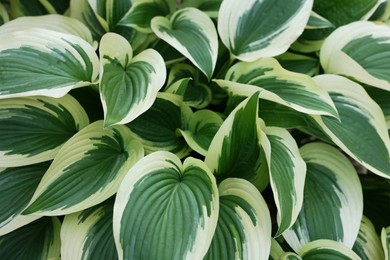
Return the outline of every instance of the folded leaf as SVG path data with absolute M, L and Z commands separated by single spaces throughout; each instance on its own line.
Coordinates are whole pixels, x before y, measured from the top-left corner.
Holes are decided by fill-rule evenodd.
M 34 28 L 5 34 L 0 37 L 0 98 L 6 98 L 24 96 L 42 95 L 56 97 L 62 97 L 73 88 L 82 86 L 89 85 L 96 80 L 98 74 L 99 64 L 98 58 L 93 47 L 80 37 L 44 29 Z
M 105 126 L 110 126 L 116 124 L 124 124 L 128 123 L 150 108 L 155 100 L 157 93 L 164 84 L 166 77 L 166 70 L 164 61 L 159 53 L 152 49 L 148 49 L 133 57 L 133 51 L 128 41 L 123 37 L 117 34 L 111 33 L 107 33 L 101 39 L 99 48 L 101 59 L 100 91 L 105 117 Z
M 75 134 L 89 123 L 88 117 L 84 110 L 76 100 L 68 94 L 63 97 L 57 99 L 50 97 L 39 96 L 33 97 L 27 97 L 4 99 L 0 99 L 0 134 L 2 137 L 0 140 L 0 167 L 14 167 L 27 165 L 41 162 L 53 159 L 62 145 Z
M 204 259 L 210 260 L 231 259 L 248 259 L 267 260 L 270 252 L 271 244 L 271 220 L 269 211 L 266 203 L 262 196 L 255 186 L 246 180 L 238 178 L 230 178 L 225 180 L 219 185 L 220 203 L 220 208 L 217 227 L 211 244 L 208 252 Z
M 361 258 L 356 254 L 349 248 L 343 244 L 332 240 L 320 239 L 307 244 L 300 250 L 299 254 L 303 260 L 316 260 L 320 259 L 325 260 L 343 259 L 348 260 L 357 260 Z
M 202 161 L 189 157 L 182 164 L 178 157 L 171 153 L 161 151 L 150 154 L 139 161 L 127 174 L 120 187 L 115 200 L 113 224 L 114 230 L 114 236 L 117 248 L 119 259 L 202 259 L 208 250 L 217 224 L 219 207 L 217 186 L 214 176 Z
M 151 26 L 154 33 L 160 38 L 168 43 L 184 55 L 210 79 L 213 73 L 216 64 L 218 48 L 218 35 L 212 20 L 203 12 L 195 8 L 187 7 L 179 10 L 174 13 L 170 20 L 164 17 L 156 17 L 152 19 Z
M 246 1 L 224 0 L 221 5 L 218 18 L 218 31 L 222 41 L 234 57 L 244 61 L 254 61 L 263 57 L 272 57 L 281 54 L 286 51 L 289 47 L 298 37 L 302 33 L 309 18 L 313 2 L 312 0 L 292 0 L 287 2 L 282 0 L 254 0 Z
M 126 126 L 116 126 L 103 129 L 103 121 L 97 121 L 83 129 L 71 138 L 61 149 L 45 174 L 24 214 L 34 213 L 40 215 L 62 215 L 76 212 L 98 204 L 115 194 L 124 176 L 131 166 L 137 162 L 143 155 L 143 149 L 141 144 L 136 140 L 130 137 L 130 133 Z
M 340 120 L 323 116 L 312 116 L 321 128 L 331 139 L 336 144 L 345 152 L 364 166 L 376 174 L 386 178 L 390 178 L 390 142 L 385 119 L 383 113 L 378 104 L 374 102 L 360 85 L 344 77 L 333 75 L 322 75 L 314 78 L 315 82 L 328 91 L 339 112 Z

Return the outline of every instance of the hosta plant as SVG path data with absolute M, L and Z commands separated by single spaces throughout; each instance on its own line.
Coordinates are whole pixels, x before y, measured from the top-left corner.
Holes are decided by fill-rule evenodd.
M 249 259 L 389 259 L 390 245 L 390 20 L 390 0 L 289 0 L 212 0 L 96 0 L 40 1 L 1 0 L 0 8 L 0 259 L 168 259 Z

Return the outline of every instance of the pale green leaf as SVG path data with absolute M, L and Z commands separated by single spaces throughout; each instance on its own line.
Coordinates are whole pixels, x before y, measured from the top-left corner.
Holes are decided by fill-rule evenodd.
M 71 95 L 66 95 L 61 98 L 56 99 L 51 97 L 46 97 L 42 96 L 0 99 L 0 134 L 2 137 L 0 140 L 0 167 L 14 167 L 32 164 L 53 159 L 62 145 L 75 134 L 89 123 L 88 116 L 80 105 Z
M 215 179 L 208 168 L 202 161 L 189 157 L 182 163 L 177 156 L 168 152 L 161 151 L 150 154 L 142 159 L 128 172 L 119 189 L 115 200 L 113 221 L 114 235 L 118 253 L 120 259 L 159 259 L 163 260 L 186 259 L 202 259 L 208 250 L 217 224 L 219 208 L 218 191 Z
M 233 0 L 224 0 L 221 5 L 218 18 L 218 31 L 222 41 L 234 57 L 244 61 L 254 61 L 263 57 L 272 57 L 284 53 L 303 31 L 310 15 L 313 2 L 312 0 L 292 0 L 287 2 L 282 0 L 250 0 L 245 2 Z
M 151 26 L 152 30 L 157 36 L 171 45 L 186 57 L 210 79 L 212 76 L 216 64 L 218 48 L 218 35 L 212 20 L 203 12 L 194 8 L 188 7 L 179 10 L 174 13 L 170 20 L 164 17 L 156 17 L 152 19 Z
M 319 260 L 317 259 L 326 260 L 360 260 L 360 257 L 349 248 L 343 244 L 332 240 L 320 239 L 307 244 L 300 250 L 299 254 L 302 258 L 302 260 Z
M 382 245 L 384 250 L 385 260 L 389 260 L 390 258 L 390 226 L 385 228 L 383 228 L 381 232 L 381 239 Z
M 280 260 L 280 258 L 285 252 L 281 246 L 275 238 L 271 238 L 271 246 L 270 251 L 269 260 Z
M 10 16 L 14 18 L 15 18 L 23 16 L 35 16 L 48 14 L 48 12 L 44 6 L 40 1 L 41 0 L 31 0 L 27 1 L 19 0 L 10 0 L 12 1 L 8 1 L 10 5 Z
M 352 248 L 358 234 L 363 211 L 363 203 L 362 188 L 355 169 L 350 161 L 337 149 L 329 145 L 322 143 L 308 143 L 300 149 L 301 154 L 307 165 L 307 171 L 304 189 L 304 198 L 302 208 L 294 225 L 282 235 L 295 252 L 300 251 L 303 246 L 312 241 L 320 239 L 327 239 L 337 241 L 344 244 L 347 248 Z
M 54 159 L 35 192 L 31 201 L 27 208 L 23 213 L 26 214 L 32 213 L 40 215 L 62 215 L 76 212 L 98 204 L 115 194 L 124 176 L 132 165 L 134 165 L 143 155 L 143 149 L 141 144 L 136 140 L 130 137 L 130 132 L 127 127 L 121 125 L 108 128 L 103 128 L 103 121 L 97 121 L 83 129 L 66 142 Z
M 2 3 L 0 3 L 0 25 L 2 25 L 8 22 L 9 22 L 9 15 L 6 9 Z

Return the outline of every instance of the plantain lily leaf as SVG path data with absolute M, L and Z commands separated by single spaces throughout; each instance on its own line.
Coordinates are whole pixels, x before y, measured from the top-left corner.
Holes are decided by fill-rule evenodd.
M 195 151 L 204 156 L 206 155 L 212 141 L 212 140 L 219 129 L 223 122 L 222 118 L 216 113 L 210 110 L 198 110 L 189 118 L 188 125 L 188 129 L 181 129 L 180 131 L 189 146 Z
M 29 215 L 26 216 L 19 214 L 25 209 L 33 195 L 40 181 L 50 164 L 46 162 L 43 163 L 20 167 L 4 168 L 0 169 L 0 203 L 2 206 L 0 209 L 0 237 L 41 217 Z
M 66 12 L 69 8 L 70 2 L 72 0 L 64 0 L 66 1 L 60 0 L 39 0 L 39 1 L 45 8 L 50 14 L 64 14 L 64 16 Z
M 107 22 L 110 31 L 115 31 L 117 26 L 119 22 L 124 16 L 127 12 L 132 6 L 132 2 L 134 2 L 134 0 L 120 0 L 112 1 L 114 0 L 108 1 L 92 1 L 88 0 L 94 10 L 97 10 L 98 15 L 100 10 L 91 3 L 95 2 L 96 6 L 97 5 L 101 4 L 97 2 L 101 2 L 102 5 L 106 5 L 104 7 L 105 13 L 103 16 Z
M 390 47 L 390 30 L 389 26 L 376 24 L 364 21 L 359 21 L 340 27 L 329 36 L 324 43 L 321 49 L 320 60 L 323 67 L 326 73 L 344 75 L 355 79 L 363 83 L 390 91 L 390 77 L 388 72 L 390 68 L 390 53 L 388 50 Z
M 59 97 L 63 96 L 73 88 L 89 85 L 96 80 L 98 73 L 98 67 L 99 61 L 94 49 L 91 45 L 79 37 L 44 29 L 33 28 L 23 31 L 19 31 L 0 36 L 0 98 L 6 98 L 23 96 L 42 95 L 55 97 Z
M 129 137 L 130 133 L 126 126 L 117 126 L 103 129 L 103 121 L 97 121 L 83 129 L 66 142 L 54 159 L 51 165 L 45 174 L 33 196 L 32 200 L 23 214 L 52 215 L 62 215 L 76 212 L 90 207 L 96 205 L 110 197 L 116 192 L 124 176 L 131 166 L 137 162 L 143 155 L 143 149 L 141 144 L 136 140 Z
M 116 260 L 118 257 L 113 236 L 112 223 L 114 201 L 114 197 L 92 208 L 71 214 L 65 216 L 62 224 L 61 233 L 61 256 L 63 260 L 84 259 L 82 260 L 93 259 L 105 259 Z
M 305 117 L 299 112 L 289 107 L 273 102 L 266 100 L 262 100 L 259 103 L 259 111 L 258 115 L 264 121 L 267 126 L 272 126 L 286 128 L 295 128 L 307 125 L 306 124 Z
M 383 250 L 381 242 L 375 230 L 375 228 L 371 221 L 367 217 L 363 216 L 361 222 L 359 231 L 357 239 L 352 249 L 356 254 L 360 256 L 361 259 L 385 259 Z
M 37 220 L 12 232 L 0 237 L 0 259 L 46 259 L 55 258 L 60 256 L 60 249 L 61 245 L 60 236 L 61 223 L 59 219 L 55 217 L 50 218 L 46 217 Z
M 298 147 L 294 139 L 288 131 L 282 128 L 273 127 L 269 127 L 265 130 L 271 146 L 271 156 L 269 164 L 270 166 L 270 181 L 278 213 L 277 217 L 279 228 L 275 236 L 278 236 L 294 224 L 302 207 L 304 192 L 304 188 L 306 172 L 306 165 L 299 152 Z
M 275 102 L 292 108 L 302 113 L 326 115 L 337 117 L 337 111 L 331 99 L 324 89 L 318 86 L 309 76 L 288 71 L 282 68 L 275 58 L 265 58 L 254 62 L 239 62 L 230 68 L 226 75 L 225 80 L 214 80 L 217 84 L 236 95 L 249 96 L 256 92 L 260 92 L 260 98 Z
M 102 37 L 99 48 L 101 59 L 102 72 L 100 76 L 100 90 L 105 118 L 105 126 L 110 126 L 116 124 L 126 124 L 133 120 L 150 108 L 155 100 L 157 93 L 162 87 L 166 78 L 166 71 L 164 61 L 159 53 L 152 49 L 148 49 L 133 57 L 132 49 L 128 41 L 123 37 L 117 34 L 111 33 L 107 33 Z
M 43 96 L 0 99 L 0 134 L 2 137 L 0 140 L 0 167 L 14 167 L 27 165 L 41 162 L 53 159 L 62 145 L 75 134 L 89 123 L 88 116 L 78 102 L 69 95 L 57 99 Z
M 357 260 L 361 258 L 349 248 L 343 244 L 332 240 L 321 239 L 309 243 L 304 246 L 299 253 L 303 260 L 316 260 L 320 259 L 325 260 L 333 260 L 337 259 L 344 260 Z
M 23 16 L 36 16 L 48 14 L 48 11 L 41 2 L 40 0 L 31 0 L 27 1 L 19 0 L 11 0 L 9 4 L 10 4 L 11 17 L 15 18 Z
M 373 87 L 365 87 L 365 89 L 371 98 L 379 105 L 383 112 L 385 117 L 386 123 L 389 130 L 390 127 L 390 92 L 385 90 Z
M 280 256 L 281 258 L 285 253 L 285 252 L 281 246 L 275 238 L 271 238 L 271 246 L 270 251 L 269 260 L 280 260 Z
M 329 92 L 339 112 L 340 120 L 327 117 L 312 116 L 326 134 L 330 137 L 332 141 L 340 147 L 345 152 L 364 166 L 378 175 L 386 178 L 390 178 L 390 142 L 385 119 L 382 111 L 378 105 L 372 100 L 360 85 L 350 80 L 340 76 L 334 75 L 323 75 L 313 78 L 317 83 Z M 367 149 L 367 147 L 374 147 L 374 149 Z
M 33 28 L 38 28 L 50 30 L 73 35 L 78 36 L 86 41 L 93 46 L 94 43 L 91 32 L 89 30 L 84 24 L 77 20 L 73 18 L 55 14 L 49 14 L 51 15 L 34 16 L 22 17 L 15 19 L 0 27 L 0 35 L 5 35 L 17 31 L 21 31 Z
M 218 31 L 222 41 L 229 50 L 233 56 L 241 60 L 250 62 L 265 57 L 272 57 L 284 53 L 303 31 L 310 15 L 313 2 L 312 0 L 293 0 L 288 2 L 281 0 L 252 0 L 243 2 L 232 0 L 224 0 L 221 5 L 218 18 Z
M 150 153 L 156 151 L 168 151 L 176 154 L 178 157 L 183 158 L 188 155 L 191 150 L 184 139 L 180 134 L 179 129 L 187 129 L 188 122 L 192 112 L 188 106 L 184 104 L 180 96 L 168 93 L 159 93 L 155 101 L 150 109 L 138 117 L 127 125 L 130 129 L 133 135 L 142 142 L 146 153 Z
M 218 35 L 212 20 L 203 12 L 194 8 L 188 7 L 179 10 L 174 13 L 170 20 L 164 17 L 154 17 L 151 22 L 151 27 L 153 31 L 157 36 L 171 45 L 186 57 L 210 79 L 213 73 L 216 64 L 218 48 Z
M 329 239 L 343 243 L 346 247 L 351 248 L 356 240 L 358 233 L 363 210 L 363 205 L 362 188 L 355 169 L 349 160 L 337 149 L 329 145 L 322 143 L 308 143 L 300 149 L 301 154 L 307 165 L 307 172 L 304 189 L 304 198 L 302 208 L 294 225 L 288 230 L 283 235 L 290 246 L 297 252 L 301 250 L 303 246 L 310 242 L 320 239 Z
M 321 29 L 330 28 L 334 28 L 334 26 L 330 21 L 313 11 L 312 11 L 309 18 L 308 22 L 305 27 L 306 31 L 308 29 Z
M 318 74 L 320 65 L 319 63 L 319 59 L 312 57 L 300 54 L 298 54 L 290 52 L 287 52 L 283 54 L 276 57 L 276 58 L 282 67 L 289 71 L 305 74 L 309 76 L 313 76 Z
M 386 228 L 384 228 L 382 229 L 381 236 L 381 240 L 384 251 L 385 259 L 386 260 L 390 259 L 390 226 Z
M 9 16 L 7 10 L 1 2 L 0 5 L 0 26 L 8 22 L 9 22 Z
M 117 248 L 119 259 L 160 259 L 164 260 L 185 259 L 202 259 L 208 250 L 217 224 L 219 208 L 218 191 L 215 179 L 208 168 L 202 161 L 189 157 L 182 164 L 177 156 L 168 152 L 160 151 L 151 154 L 140 160 L 128 173 L 124 179 L 118 191 L 115 202 L 113 220 L 114 236 Z
M 262 178 L 261 173 L 262 162 L 261 157 L 267 156 L 262 149 L 262 144 L 268 140 L 260 128 L 260 123 L 257 117 L 258 105 L 258 93 L 255 94 L 241 102 L 230 114 L 225 120 L 219 129 L 211 143 L 208 151 L 205 157 L 205 162 L 219 181 L 229 177 L 238 177 L 246 179 L 252 182 L 255 182 Z
M 212 18 L 218 18 L 219 9 L 222 2 L 222 0 L 182 0 L 181 2 L 181 6 L 184 7 L 194 7 L 204 12 L 209 16 Z
M 271 220 L 269 211 L 267 205 L 262 196 L 255 186 L 246 180 L 238 178 L 228 178 L 221 182 L 219 186 L 219 198 L 220 208 L 217 227 L 211 244 L 205 260 L 234 259 L 250 259 L 267 260 L 270 252 L 271 244 Z

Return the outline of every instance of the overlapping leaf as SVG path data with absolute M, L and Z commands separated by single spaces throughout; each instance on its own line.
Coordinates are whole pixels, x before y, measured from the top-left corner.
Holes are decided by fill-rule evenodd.
M 281 0 L 254 0 L 246 1 L 224 0 L 221 5 L 218 18 L 218 31 L 222 41 L 234 57 L 244 61 L 254 61 L 263 57 L 272 57 L 281 54 L 286 51 L 289 47 L 298 37 L 302 33 L 309 18 L 313 2 L 312 0 L 293 0 L 288 2 Z
M 208 250 L 217 224 L 219 208 L 217 187 L 215 179 L 208 168 L 202 161 L 189 157 L 182 164 L 178 157 L 171 153 L 161 151 L 150 154 L 142 159 L 128 172 L 121 185 L 116 197 L 114 209 L 114 237 L 120 259 L 202 259 Z
M 76 100 L 69 95 L 57 99 L 43 96 L 0 99 L 0 134 L 2 137 L 0 140 L 0 167 L 14 167 L 32 164 L 53 159 L 62 145 L 82 128 L 86 126 L 89 122 L 87 114 Z
M 343 244 L 332 240 L 320 239 L 307 244 L 300 250 L 299 254 L 303 260 L 315 260 L 319 259 L 326 260 L 342 259 L 351 260 L 357 260 L 361 258 L 349 248 Z
M 13 32 L 0 36 L 0 98 L 5 98 L 23 96 L 41 95 L 57 97 L 63 96 L 73 88 L 88 85 L 95 81 L 98 75 L 99 63 L 98 58 L 93 47 L 80 37 L 44 29 L 33 28 L 28 30 Z
M 294 53 L 290 52 L 286 52 L 281 55 L 277 56 L 276 58 L 282 67 L 289 71 L 305 74 L 309 76 L 313 76 L 318 74 L 319 70 L 319 59 L 309 56 Z
M 390 259 L 390 226 L 385 228 L 383 228 L 381 234 L 381 240 L 384 251 L 385 258 L 386 260 Z
M 131 46 L 125 38 L 117 34 L 109 33 L 103 36 L 100 43 L 101 68 L 100 83 L 100 91 L 105 117 L 105 126 L 128 123 L 150 108 L 155 100 L 157 93 L 164 84 L 166 76 L 166 71 L 164 61 L 159 53 L 152 49 L 146 50 L 134 57 Z
M 300 150 L 301 154 L 307 165 L 307 172 L 304 189 L 304 197 L 302 209 L 298 216 L 297 220 L 292 227 L 283 234 L 284 237 L 290 246 L 298 253 L 303 246 L 310 242 L 320 239 L 327 239 L 337 241 L 344 244 L 346 247 L 351 248 L 356 240 L 358 233 L 363 211 L 363 203 L 362 188 L 355 169 L 349 160 L 339 151 L 335 148 L 323 143 L 313 143 L 303 146 Z
M 363 165 L 375 173 L 386 178 L 390 178 L 390 142 L 385 119 L 382 111 L 378 105 L 374 102 L 360 85 L 344 77 L 333 75 L 323 75 L 313 78 L 317 83 L 328 91 L 339 112 L 340 120 L 328 117 L 313 116 L 316 121 L 322 129 L 331 139 L 335 143 L 349 155 Z
M 141 144 L 136 140 L 130 137 L 130 132 L 126 126 L 116 126 L 103 129 L 103 121 L 97 121 L 83 129 L 66 142 L 54 159 L 35 192 L 31 202 L 23 213 L 26 214 L 32 213 L 42 215 L 62 215 L 76 212 L 98 204 L 113 195 L 117 190 L 124 176 L 131 166 L 139 160 L 143 155 L 143 149 Z
M 229 259 L 268 259 L 271 246 L 271 220 L 269 211 L 267 205 L 262 196 L 255 186 L 246 180 L 237 178 L 228 178 L 221 182 L 219 186 L 219 193 L 220 209 L 217 227 L 211 244 L 208 252 L 204 259 L 210 260 Z
M 156 17 L 152 19 L 151 26 L 154 33 L 160 38 L 168 43 L 180 52 L 186 57 L 210 79 L 213 73 L 216 64 L 218 48 L 218 35 L 212 20 L 203 12 L 195 8 L 187 7 L 179 10 L 174 13 L 170 20 L 164 17 Z

